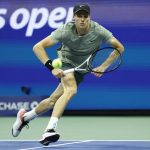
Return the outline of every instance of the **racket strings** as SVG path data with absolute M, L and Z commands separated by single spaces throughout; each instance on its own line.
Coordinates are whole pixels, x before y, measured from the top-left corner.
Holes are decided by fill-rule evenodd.
M 121 55 L 117 50 L 111 49 L 104 49 L 102 50 L 101 50 L 95 53 L 89 62 L 89 65 L 88 66 L 90 69 L 91 70 L 100 66 L 108 66 L 106 67 L 107 69 L 103 72 L 110 72 L 118 68 L 121 64 Z M 97 73 L 99 72 L 97 71 L 92 71 Z M 100 71 L 99 71 L 100 73 L 102 72 Z

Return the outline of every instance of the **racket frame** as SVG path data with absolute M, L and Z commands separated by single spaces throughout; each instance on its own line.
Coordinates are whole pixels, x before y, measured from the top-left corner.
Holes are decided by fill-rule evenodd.
M 121 66 L 122 62 L 122 55 L 120 51 L 116 48 L 112 47 L 106 47 L 99 49 L 92 53 L 92 55 L 89 60 L 88 62 L 90 62 L 90 61 L 93 57 L 94 56 L 95 56 L 97 52 L 107 49 L 113 49 L 112 53 L 115 49 L 118 53 L 118 56 L 120 61 L 119 62 L 117 66 L 110 70 L 105 70 L 104 72 L 94 71 L 93 68 L 92 69 L 90 64 L 87 65 L 89 72 L 100 73 L 108 73 L 113 71 L 117 69 Z M 108 55 L 108 57 L 109 57 L 109 56 Z
M 122 62 L 122 56 L 121 52 L 117 49 L 112 47 L 106 47 L 99 49 L 95 51 L 84 61 L 78 66 L 77 67 L 65 70 L 64 73 L 65 74 L 77 71 L 82 72 L 88 72 L 103 73 L 108 73 L 113 71 L 117 69 L 121 66 Z M 94 55 L 95 57 L 96 53 L 102 50 L 104 50 L 105 49 L 113 49 L 117 51 L 119 55 L 118 56 L 120 59 L 118 66 L 114 68 L 111 70 L 105 71 L 107 72 L 99 72 L 93 71 L 93 69 L 89 66 L 91 66 L 89 62 L 90 62 L 90 61 L 93 57 Z M 83 69 L 84 68 L 80 68 L 86 64 L 87 66 L 87 68 Z

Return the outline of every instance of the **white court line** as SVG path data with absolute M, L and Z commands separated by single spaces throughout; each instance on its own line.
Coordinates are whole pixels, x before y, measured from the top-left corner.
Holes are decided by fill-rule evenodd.
M 105 142 L 109 141 L 107 142 L 111 141 L 109 142 L 113 141 L 111 142 L 115 141 L 113 142 L 118 141 L 116 142 L 121 141 L 129 142 L 132 141 L 149 141 L 150 143 L 150 140 L 139 140 L 141 139 L 137 140 L 99 140 L 91 139 L 89 140 L 83 140 L 86 141 L 96 141 L 104 142 L 107 141 Z M 14 139 L 16 140 L 10 139 L 11 140 L 7 139 L 9 140 L 0 140 L 0 142 L 38 142 L 38 140 L 36 139 L 32 140 L 28 140 L 24 139 L 18 140 Z M 58 141 L 64 142 L 77 141 L 82 141 L 80 140 L 60 140 Z
M 57 147 L 61 146 L 74 144 L 83 143 L 90 142 L 94 140 L 86 140 L 84 141 L 73 142 L 60 144 L 48 146 L 36 147 L 31 148 L 19 149 L 17 150 L 33 150 L 42 148 L 47 147 L 45 148 L 52 147 Z
M 112 141 L 116 142 L 123 141 L 127 142 L 134 141 L 132 142 L 137 141 L 149 141 L 150 143 L 150 140 L 139 140 L 141 139 L 137 140 L 99 140 L 91 139 L 89 140 L 83 140 L 86 141 L 95 141 L 106 142 L 104 141 L 108 142 L 106 141 L 111 142 L 111 141 L 114 142 Z M 0 142 L 38 142 L 38 140 L 37 139 L 31 140 L 22 139 L 20 140 L 16 139 L 18 140 L 14 139 L 16 140 L 11 139 L 9 140 L 10 139 L 7 140 L 3 139 L 5 140 L 0 140 Z M 64 142 L 77 141 L 82 141 L 80 140 L 60 140 L 58 141 Z

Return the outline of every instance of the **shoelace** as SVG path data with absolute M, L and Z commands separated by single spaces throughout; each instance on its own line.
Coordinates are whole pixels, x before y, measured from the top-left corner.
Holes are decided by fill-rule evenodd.
M 26 126 L 27 129 L 29 129 L 29 125 L 27 124 L 30 122 L 24 121 L 23 122 L 19 129 L 17 129 L 21 131 L 24 126 Z
M 28 122 L 25 126 L 26 126 L 26 129 L 30 129 L 29 128 Z
M 47 130 L 45 131 L 47 132 L 57 132 L 53 129 L 49 129 Z

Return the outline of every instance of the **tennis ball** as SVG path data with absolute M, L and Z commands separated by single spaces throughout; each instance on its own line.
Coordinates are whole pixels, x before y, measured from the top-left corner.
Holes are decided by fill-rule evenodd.
M 58 57 L 56 60 L 55 58 L 52 62 L 52 66 L 55 68 L 61 68 L 62 67 L 62 63 L 60 59 Z

